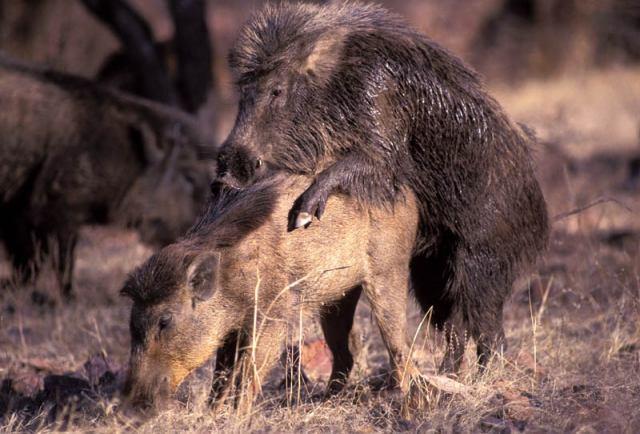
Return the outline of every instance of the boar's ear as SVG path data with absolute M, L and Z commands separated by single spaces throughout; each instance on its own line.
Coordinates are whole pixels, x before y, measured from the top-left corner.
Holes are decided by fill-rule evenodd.
M 323 32 L 315 42 L 306 56 L 303 60 L 302 64 L 301 73 L 315 80 L 323 82 L 328 80 L 340 57 L 340 53 L 346 36 L 346 30 L 339 28 L 331 32 Z
M 206 300 L 212 296 L 217 288 L 221 256 L 220 252 L 214 252 L 197 257 L 189 267 L 187 272 L 188 284 L 193 296 L 194 307 L 196 302 Z
M 163 153 L 159 146 L 158 140 L 156 135 L 149 125 L 142 123 L 138 123 L 134 124 L 130 124 L 128 130 L 128 137 L 130 144 L 141 163 L 145 166 L 155 164 L 162 160 L 163 156 Z

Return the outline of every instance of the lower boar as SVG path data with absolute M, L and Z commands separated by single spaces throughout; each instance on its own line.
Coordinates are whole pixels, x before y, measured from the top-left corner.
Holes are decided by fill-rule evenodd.
M 223 192 L 185 237 L 157 253 L 131 275 L 121 291 L 133 299 L 130 323 L 131 343 L 130 371 L 125 393 L 134 403 L 154 404 L 174 391 L 187 375 L 217 352 L 212 398 L 217 403 L 228 391 L 230 372 L 237 374 L 245 391 L 240 402 L 250 403 L 266 375 L 279 359 L 289 323 L 298 321 L 300 311 L 319 315 L 325 338 L 334 357 L 328 393 L 340 390 L 354 363 L 349 344 L 355 308 L 362 290 L 368 298 L 390 356 L 397 382 L 405 393 L 418 373 L 410 361 L 406 335 L 406 303 L 409 292 L 409 265 L 419 220 L 415 198 L 410 191 L 392 208 L 363 208 L 352 198 L 342 195 L 331 196 L 324 219 L 303 231 L 287 232 L 287 217 L 291 203 L 309 184 L 309 178 L 276 175 L 246 189 Z M 240 352 L 235 364 L 237 347 Z
M 211 165 L 204 159 L 205 142 L 193 120 L 181 112 L 102 88 L 84 79 L 35 69 L 0 56 L 0 201 L 0 233 L 17 272 L 25 280 L 32 278 L 38 266 L 35 260 L 38 247 L 57 256 L 57 269 L 60 286 L 66 295 L 71 294 L 74 249 L 79 226 L 88 223 L 122 222 L 137 227 L 145 241 L 163 244 L 170 242 L 192 225 L 207 196 Z

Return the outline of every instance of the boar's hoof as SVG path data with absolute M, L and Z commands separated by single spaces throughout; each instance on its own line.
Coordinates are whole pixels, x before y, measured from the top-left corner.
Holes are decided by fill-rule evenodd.
M 312 215 L 306 212 L 300 212 L 296 218 L 294 227 L 297 229 L 299 228 L 308 226 L 312 221 Z

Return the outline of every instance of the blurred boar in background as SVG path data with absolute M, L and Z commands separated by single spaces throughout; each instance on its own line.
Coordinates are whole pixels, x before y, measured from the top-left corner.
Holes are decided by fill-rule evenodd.
M 299 321 L 300 312 L 319 316 L 327 343 L 333 354 L 333 366 L 328 388 L 330 394 L 341 389 L 353 365 L 353 356 L 350 347 L 354 313 L 361 291 L 367 295 L 390 356 L 398 384 L 405 393 L 410 392 L 410 383 L 418 378 L 418 372 L 410 361 L 406 329 L 406 304 L 409 291 L 409 265 L 418 223 L 417 203 L 409 190 L 393 209 L 361 207 L 354 199 L 343 195 L 331 196 L 324 220 L 305 231 L 287 232 L 287 217 L 291 202 L 308 187 L 309 177 L 275 175 L 246 189 L 223 192 L 182 240 L 161 250 L 132 274 L 121 291 L 133 299 L 130 327 L 132 343 L 129 378 L 124 391 L 135 404 L 155 404 L 167 397 L 190 372 L 217 353 L 211 399 L 217 403 L 227 394 L 230 377 L 239 378 L 243 385 L 240 401 L 250 405 L 254 393 L 259 392 L 262 381 L 280 357 L 288 326 Z M 237 348 L 241 351 L 235 364 Z
M 161 244 L 172 241 L 192 224 L 207 196 L 211 165 L 204 158 L 209 150 L 194 121 L 181 112 L 101 88 L 86 80 L 66 75 L 38 70 L 0 57 L 0 205 L 0 233 L 15 267 L 22 279 L 30 279 L 37 273 L 38 263 L 35 259 L 38 249 L 55 256 L 59 283 L 65 295 L 71 295 L 74 248 L 80 224 L 118 222 L 138 228 L 144 241 Z
M 447 331 L 449 345 L 441 369 L 447 373 L 459 370 L 468 334 L 476 341 L 480 365 L 484 367 L 493 350 L 504 347 L 502 310 L 516 277 L 540 255 L 547 243 L 548 226 L 546 204 L 535 176 L 530 148 L 535 144 L 532 136 L 509 119 L 495 100 L 485 90 L 478 76 L 456 57 L 410 27 L 405 22 L 379 6 L 336 2 L 326 6 L 286 3 L 266 6 L 246 24 L 229 56 L 241 91 L 238 121 L 221 149 L 218 170 L 220 183 L 242 188 L 272 169 L 315 176 L 311 185 L 292 205 L 291 228 L 309 225 L 313 216 L 322 217 L 332 193 L 346 193 L 361 203 L 392 207 L 403 188 L 413 189 L 419 203 L 420 231 L 413 249 L 411 272 L 413 290 L 425 313 L 433 307 L 432 323 Z

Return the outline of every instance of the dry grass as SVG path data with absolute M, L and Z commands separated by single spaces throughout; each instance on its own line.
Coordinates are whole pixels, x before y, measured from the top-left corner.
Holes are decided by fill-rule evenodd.
M 41 382 L 45 375 L 75 373 L 62 378 L 85 378 L 91 387 L 75 397 L 65 397 L 60 388 L 43 400 L 43 407 L 31 408 L 28 401 L 14 401 L 12 410 L 0 416 L 0 431 L 31 431 L 90 430 L 100 432 L 137 430 L 141 432 L 190 431 L 358 431 L 553 432 L 640 432 L 640 251 L 640 191 L 620 188 L 626 176 L 626 163 L 632 151 L 639 153 L 637 133 L 640 93 L 638 70 L 597 72 L 580 78 L 528 84 L 522 89 L 497 90 L 499 97 L 518 119 L 533 123 L 547 143 L 539 152 L 540 171 L 552 216 L 602 197 L 615 197 L 629 209 L 610 202 L 555 223 L 549 254 L 530 278 L 518 284 L 504 314 L 509 350 L 493 361 L 486 376 L 476 377 L 471 347 L 460 379 L 470 393 L 439 397 L 439 401 L 408 422 L 400 414 L 402 399 L 395 390 L 378 390 L 389 362 L 366 303 L 359 305 L 357 316 L 363 332 L 364 349 L 347 391 L 334 399 L 322 400 L 321 395 L 326 376 L 322 356 L 302 358 L 312 380 L 310 387 L 287 391 L 278 388 L 285 369 L 275 371 L 249 415 L 240 414 L 228 405 L 214 415 L 205 404 L 211 373 L 209 364 L 195 372 L 180 390 L 175 406 L 143 421 L 120 414 L 116 389 L 128 357 L 128 302 L 116 294 L 127 272 L 150 254 L 134 234 L 105 228 L 86 228 L 77 253 L 78 260 L 75 278 L 79 301 L 51 308 L 33 302 L 32 292 L 56 298 L 52 275 L 46 274 L 31 286 L 0 294 L 0 378 L 15 380 L 0 391 L 0 411 L 7 394 L 16 397 L 16 387 L 26 394 L 48 388 Z M 423 373 L 433 373 L 443 350 L 442 337 L 432 329 L 414 335 L 413 356 Z M 305 341 L 310 342 L 320 335 L 316 322 L 300 316 Z M 90 370 L 106 359 L 106 371 L 121 375 L 101 383 Z M 408 307 L 412 327 L 409 340 L 424 317 L 413 305 Z M 9 270 L 4 262 L 0 269 L 5 278 Z M 82 367 L 94 355 L 92 364 Z

